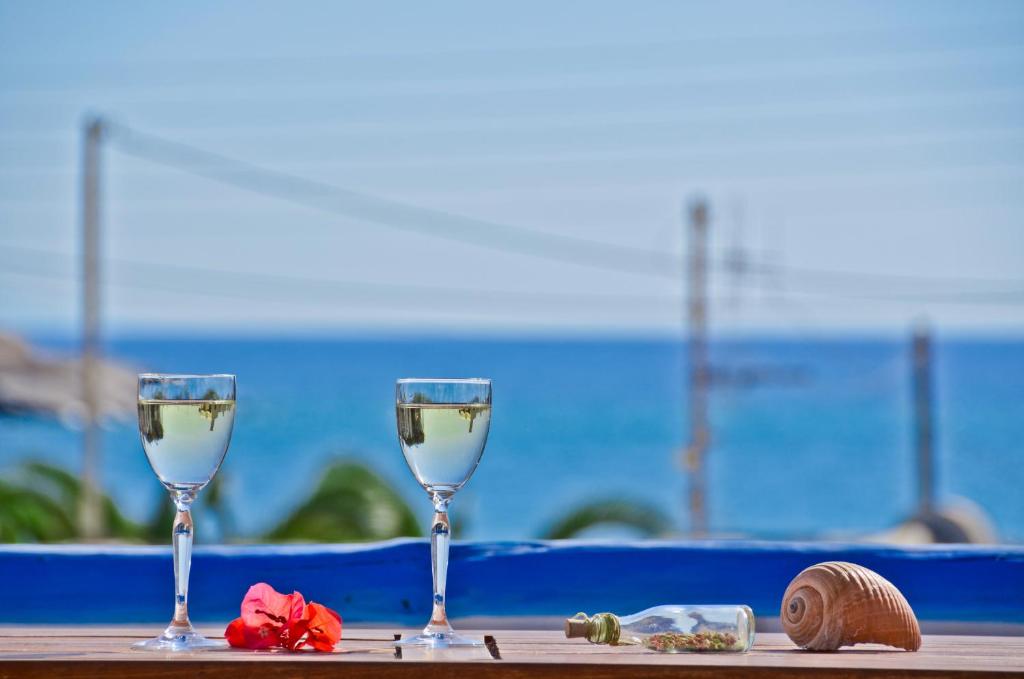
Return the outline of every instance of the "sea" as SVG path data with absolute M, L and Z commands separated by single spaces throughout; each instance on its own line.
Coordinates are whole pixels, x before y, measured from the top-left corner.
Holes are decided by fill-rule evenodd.
M 428 524 L 429 500 L 410 475 L 397 443 L 393 383 L 401 377 L 488 377 L 494 381 L 491 433 L 479 468 L 453 502 L 453 517 L 464 539 L 513 540 L 541 537 L 559 518 L 585 503 L 614 499 L 646 504 L 667 513 L 680 535 L 689 529 L 687 474 L 681 458 L 688 436 L 686 343 L 675 339 L 372 338 L 124 337 L 108 341 L 106 354 L 143 371 L 236 373 L 239 388 L 235 432 L 220 475 L 233 529 L 228 536 L 196 519 L 199 540 L 253 540 L 281 520 L 313 490 L 325 466 L 335 459 L 361 460 L 392 484 Z M 710 351 L 714 377 L 709 396 L 710 446 L 707 458 L 707 509 L 710 532 L 723 537 L 781 539 L 854 539 L 891 528 L 914 513 L 917 499 L 910 350 L 908 341 L 881 338 L 811 339 L 744 338 L 712 343 Z M 937 487 L 940 504 L 970 503 L 986 515 L 1001 541 L 1024 543 L 1024 340 L 939 338 L 934 346 L 934 413 Z M 146 461 L 133 420 L 109 424 L 103 440 L 102 485 L 129 517 L 144 520 L 166 499 Z M 0 473 L 11 473 L 22 460 L 43 460 L 78 470 L 82 435 L 71 425 L 38 416 L 0 417 Z M 41 342 L 53 354 L 72 351 L 72 343 L 52 338 Z

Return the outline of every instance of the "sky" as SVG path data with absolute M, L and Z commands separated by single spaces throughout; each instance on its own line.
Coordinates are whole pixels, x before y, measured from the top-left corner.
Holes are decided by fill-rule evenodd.
M 81 126 L 89 114 L 110 122 L 102 148 L 103 319 L 109 333 L 211 332 L 267 333 L 373 331 L 403 332 L 678 333 L 684 328 L 686 206 L 701 195 L 710 205 L 710 316 L 713 331 L 725 333 L 901 333 L 921 318 L 950 333 L 1018 333 L 1024 325 L 1024 2 L 527 2 L 507 3 L 39 2 L 0 2 L 0 330 L 73 333 L 80 317 L 78 271 Z

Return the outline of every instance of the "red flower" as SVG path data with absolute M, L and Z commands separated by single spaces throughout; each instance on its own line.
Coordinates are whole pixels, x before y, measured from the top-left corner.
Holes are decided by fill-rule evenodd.
M 278 646 L 294 651 L 306 644 L 319 651 L 331 651 L 341 636 L 341 617 L 334 611 L 319 604 L 311 603 L 307 606 L 301 594 L 297 592 L 287 595 L 281 594 L 265 583 L 259 583 L 249 588 L 241 605 L 241 616 L 230 623 L 225 631 L 225 636 L 231 646 L 240 648 L 263 649 Z

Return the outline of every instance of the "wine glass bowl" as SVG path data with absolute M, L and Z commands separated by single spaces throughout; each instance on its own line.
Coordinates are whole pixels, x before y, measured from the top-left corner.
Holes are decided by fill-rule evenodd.
M 450 497 L 466 483 L 478 465 L 488 436 L 491 412 L 489 383 L 483 380 L 437 381 L 424 382 L 413 380 L 401 380 L 398 384 L 398 396 L 396 410 L 400 443 L 408 466 L 422 487 L 431 495 L 440 494 Z
M 482 646 L 482 641 L 467 638 L 455 633 L 447 619 L 446 608 L 446 586 L 450 537 L 450 524 L 447 509 L 452 497 L 469 479 L 479 464 L 488 436 L 491 417 L 491 380 L 474 378 L 470 379 L 401 379 L 396 384 L 396 415 L 399 440 L 406 461 L 413 475 L 432 499 L 435 511 L 430 533 L 434 595 L 431 620 L 420 635 L 395 642 L 401 645 L 412 645 L 439 648 Z
M 145 374 L 139 376 L 139 391 L 138 412 L 140 436 L 150 465 L 162 484 L 171 492 L 197 492 L 210 482 L 223 462 L 232 433 L 235 411 L 234 376 L 166 376 Z M 198 390 L 200 397 L 191 396 Z
M 132 645 L 137 650 L 172 651 L 193 651 L 224 647 L 226 642 L 204 638 L 193 629 L 188 616 L 188 587 L 193 537 L 193 525 L 190 508 L 198 492 L 210 482 L 221 466 L 229 444 L 234 423 L 236 388 L 234 375 L 184 375 L 140 374 L 138 380 L 138 408 L 140 437 L 148 460 L 156 476 L 170 493 L 176 509 L 172 530 L 172 548 L 175 578 L 175 603 L 172 621 L 160 636 Z

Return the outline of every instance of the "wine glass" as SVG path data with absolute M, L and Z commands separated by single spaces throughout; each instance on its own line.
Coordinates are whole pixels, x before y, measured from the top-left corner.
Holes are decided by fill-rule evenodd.
M 399 439 L 406 462 L 417 480 L 431 497 L 435 511 L 430 532 L 433 582 L 433 605 L 431 618 L 421 635 L 401 640 L 396 644 L 442 648 L 468 646 L 483 646 L 482 642 L 456 634 L 448 621 L 446 613 L 446 585 L 450 536 L 450 524 L 447 511 L 452 496 L 466 483 L 477 467 L 487 440 L 491 415 L 491 381 L 486 379 L 400 379 L 396 386 L 396 410 Z
M 162 484 L 167 488 L 176 507 L 172 531 L 175 596 L 174 615 L 169 625 L 160 636 L 133 645 L 134 649 L 164 651 L 193 651 L 227 646 L 224 641 L 205 638 L 193 629 L 188 616 L 188 588 L 193 539 L 193 525 L 190 508 L 198 492 L 209 483 L 220 467 L 230 442 L 235 413 L 236 384 L 234 375 L 193 375 L 139 374 L 138 379 L 138 414 L 140 435 L 149 463 Z

